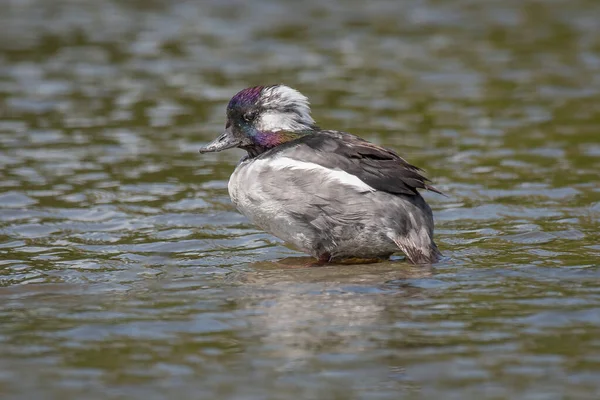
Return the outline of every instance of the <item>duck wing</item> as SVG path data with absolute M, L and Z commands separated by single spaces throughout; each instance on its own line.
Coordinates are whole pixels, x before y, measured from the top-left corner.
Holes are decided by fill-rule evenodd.
M 374 189 L 397 195 L 417 195 L 419 189 L 429 190 L 443 195 L 443 193 L 431 185 L 421 169 L 409 163 L 393 151 L 374 144 L 356 136 L 344 132 L 334 131 L 317 131 L 286 143 L 273 149 L 265 154 L 275 152 L 281 156 L 305 163 L 313 163 L 332 170 L 341 170 L 356 177 Z

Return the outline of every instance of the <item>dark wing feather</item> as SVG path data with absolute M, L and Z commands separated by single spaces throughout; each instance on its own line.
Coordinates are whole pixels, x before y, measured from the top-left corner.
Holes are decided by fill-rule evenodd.
M 428 180 L 419 168 L 410 164 L 393 151 L 376 145 L 351 134 L 334 131 L 320 131 L 303 136 L 271 150 L 285 153 L 285 156 L 302 161 L 315 163 L 331 169 L 339 169 L 356 176 L 374 189 L 394 194 L 414 195 L 418 193 L 417 189 L 424 189 L 443 194 L 441 191 L 428 184 Z

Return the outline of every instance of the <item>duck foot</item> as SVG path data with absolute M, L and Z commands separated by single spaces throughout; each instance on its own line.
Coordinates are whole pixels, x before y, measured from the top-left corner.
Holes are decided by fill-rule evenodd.
M 379 263 L 385 261 L 387 261 L 387 259 L 381 258 L 364 258 L 355 257 L 351 258 L 347 258 L 336 260 L 331 261 L 330 263 L 332 264 L 345 265 L 366 264 Z
M 280 269 L 278 268 L 291 269 L 298 269 L 307 268 L 324 265 L 325 264 L 320 264 L 312 257 L 289 257 L 275 261 L 264 262 L 263 265 L 273 268 Z
M 267 264 L 277 268 L 287 268 L 291 269 L 323 267 L 325 266 L 346 265 L 370 264 L 383 262 L 389 260 L 385 258 L 364 258 L 356 257 L 352 258 L 334 259 L 328 253 L 322 255 L 316 259 L 311 257 L 290 257 L 271 262 Z
M 313 266 L 334 265 L 345 265 L 366 264 L 377 263 L 385 261 L 389 259 L 389 257 L 387 258 L 369 257 L 365 258 L 357 257 L 353 257 L 338 259 L 333 259 L 329 253 L 324 254 L 320 255 L 317 261 Z
M 331 254 L 329 253 L 324 253 L 320 255 L 319 256 L 317 260 L 315 264 L 314 262 L 312 266 L 316 267 L 319 266 L 323 266 L 330 263 L 331 259 Z

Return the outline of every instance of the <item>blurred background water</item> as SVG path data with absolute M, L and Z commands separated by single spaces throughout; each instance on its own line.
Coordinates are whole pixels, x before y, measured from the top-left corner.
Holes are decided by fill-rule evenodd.
M 430 398 L 459 399 L 600 399 L 600 183 L 600 2 L 593 0 L 559 0 L 251 1 L 0 0 L 0 396 L 4 399 L 367 399 Z M 321 127 L 346 130 L 392 148 L 423 169 L 449 197 L 425 194 L 435 212 L 438 244 L 448 259 L 432 268 L 413 268 L 399 259 L 376 265 L 296 269 L 301 256 L 252 226 L 231 206 L 225 186 L 241 151 L 199 156 L 198 148 L 223 130 L 225 102 L 242 87 L 281 82 L 297 88 L 312 100 L 314 117 Z

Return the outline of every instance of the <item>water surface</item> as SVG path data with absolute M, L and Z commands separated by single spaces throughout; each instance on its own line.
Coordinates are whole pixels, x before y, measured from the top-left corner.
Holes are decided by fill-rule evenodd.
M 600 392 L 600 183 L 600 3 L 592 0 L 384 1 L 148 1 L 0 0 L 0 265 L 0 394 L 6 399 L 138 399 L 191 398 L 220 399 L 387 399 L 410 398 L 481 399 L 597 399 Z M 242 152 L 198 155 L 198 147 L 222 131 L 226 101 L 242 87 L 280 82 L 296 87 L 311 98 L 315 118 L 322 127 L 346 130 L 394 149 L 425 171 L 448 197 L 425 193 L 436 215 L 437 241 L 446 258 L 433 268 L 414 268 L 398 257 L 388 263 L 311 269 L 290 268 L 307 260 L 248 223 L 230 204 L 225 184 Z

